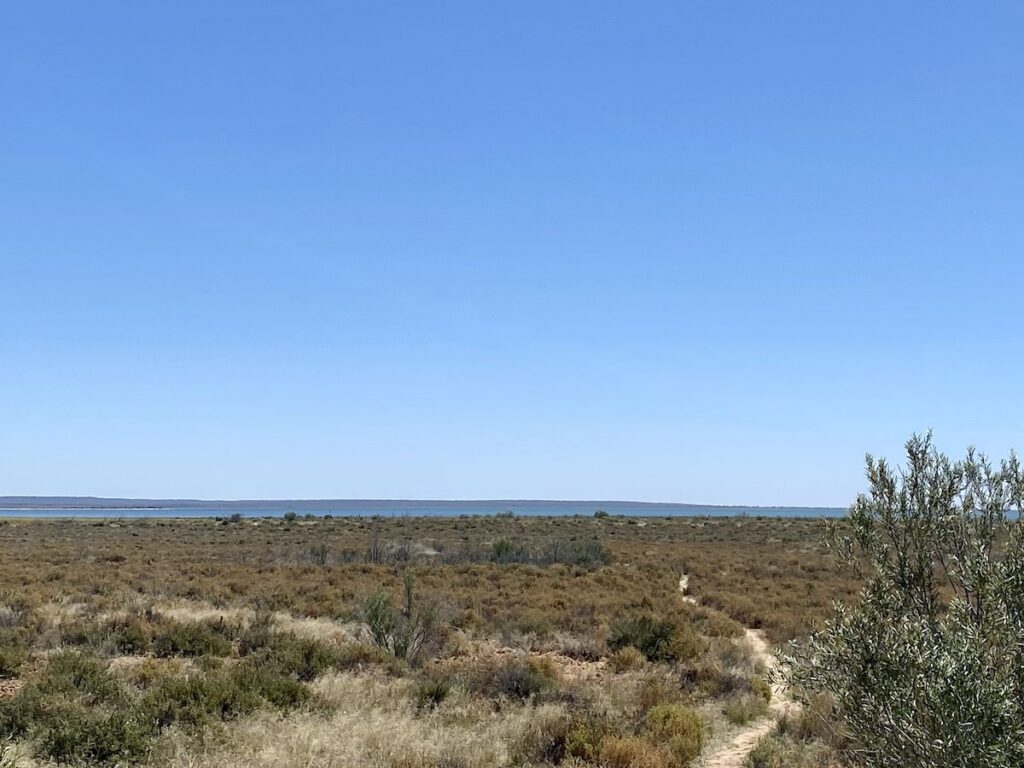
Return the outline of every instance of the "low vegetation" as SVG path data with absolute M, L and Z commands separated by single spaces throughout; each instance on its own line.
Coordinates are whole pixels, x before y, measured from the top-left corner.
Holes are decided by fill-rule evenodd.
M 586 518 L 307 519 L 0 521 L 0 735 L 12 764 L 183 766 L 583 766 L 644 765 L 665 768 L 690 765 L 709 744 L 765 713 L 757 698 L 767 685 L 729 608 L 751 592 L 738 580 L 772 573 L 773 560 L 757 556 L 766 538 L 776 541 L 773 558 L 794 558 L 816 566 L 774 584 L 780 610 L 759 613 L 762 626 L 804 634 L 821 620 L 818 602 L 848 586 L 819 544 L 822 522 L 757 519 L 638 519 L 600 515 Z M 683 570 L 694 574 L 694 589 L 713 609 L 682 601 L 677 582 Z M 715 576 L 703 585 L 696 574 L 703 569 Z M 809 592 L 817 596 L 802 610 L 799 599 Z
M 1024 636 L 1024 537 L 1019 519 L 1024 493 L 1024 474 L 1013 457 L 996 468 L 972 453 L 957 463 L 935 452 L 928 437 L 913 439 L 903 471 L 870 461 L 868 490 L 843 521 L 748 518 L 641 519 L 602 514 L 578 518 L 470 517 L 452 519 L 232 518 L 221 520 L 0 520 L 0 767 L 49 765 L 220 768 L 345 765 L 355 768 L 476 768 L 564 766 L 575 768 L 694 768 L 739 733 L 768 733 L 736 757 L 747 768 L 1007 768 L 1024 764 L 1020 638 Z M 789 693 L 778 701 L 743 627 L 757 628 L 776 646 L 788 643 Z

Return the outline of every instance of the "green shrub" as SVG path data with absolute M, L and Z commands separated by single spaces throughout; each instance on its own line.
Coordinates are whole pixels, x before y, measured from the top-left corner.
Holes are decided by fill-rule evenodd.
M 145 654 L 150 650 L 151 644 L 150 633 L 138 617 L 127 617 L 114 620 L 107 625 L 106 632 L 108 639 L 116 653 L 120 655 Z
M 254 711 L 261 703 L 259 696 L 253 691 L 242 688 L 231 678 L 224 674 L 175 676 L 159 679 L 145 693 L 138 709 L 159 729 L 175 724 L 190 730 L 196 730 L 214 721 L 231 720 Z
M 683 661 L 697 657 L 707 648 L 706 643 L 690 626 L 680 626 L 670 619 L 657 619 L 649 615 L 643 615 L 638 617 L 622 620 L 613 625 L 608 645 L 611 650 L 617 651 L 629 646 L 636 648 L 650 661 Z
M 61 763 L 76 763 L 117 764 L 136 761 L 146 753 L 153 731 L 151 724 L 129 709 L 94 708 L 73 701 L 59 700 L 51 703 L 32 729 L 35 748 L 39 755 Z
M 38 714 L 44 705 L 44 697 L 35 686 L 27 686 L 12 697 L 0 701 L 0 739 L 17 739 L 25 736 L 29 730 L 38 720 Z
M 954 461 L 934 450 L 930 436 L 912 438 L 906 445 L 906 467 L 896 468 L 868 456 L 869 490 L 857 498 L 832 544 L 852 573 L 866 575 L 866 584 L 856 604 L 840 606 L 825 628 L 814 636 L 792 664 L 795 690 L 828 695 L 858 763 L 871 768 L 928 768 L 932 766 L 1006 768 L 1024 766 L 1024 654 L 1020 653 L 1024 626 L 1024 471 L 1015 455 L 995 467 L 971 449 L 963 460 Z
M 43 696 L 63 696 L 79 700 L 89 705 L 120 701 L 125 693 L 122 685 L 109 671 L 105 662 L 93 656 L 78 650 L 68 650 L 50 654 L 39 678 L 26 688 L 33 689 Z
M 702 637 L 689 624 L 678 627 L 671 640 L 668 651 L 668 655 L 671 660 L 684 662 L 701 657 L 708 649 L 708 642 Z
M 671 765 L 677 768 L 683 768 L 699 755 L 704 743 L 706 726 L 699 714 L 691 708 L 678 704 L 663 704 L 652 708 L 647 714 L 644 721 L 644 731 L 654 742 L 665 746 L 671 756 Z
M 414 694 L 417 709 L 433 709 L 443 702 L 451 691 L 451 681 L 445 677 L 428 677 L 417 684 Z
M 60 762 L 112 763 L 135 760 L 143 755 L 153 731 L 153 725 L 134 708 L 130 693 L 107 669 L 103 662 L 81 651 L 71 650 L 52 654 L 40 674 L 12 697 L 0 702 L 0 735 L 9 738 L 30 738 L 41 756 Z
M 641 669 L 644 665 L 646 661 L 644 654 L 635 647 L 631 645 L 627 645 L 611 653 L 607 660 L 607 666 L 609 670 L 616 673 Z
M 748 755 L 742 768 L 817 768 L 839 764 L 829 749 L 819 744 L 806 744 L 793 741 L 779 734 L 770 734 L 759 741 Z
M 161 679 L 152 685 L 144 694 L 140 707 L 147 719 L 162 728 L 175 724 L 194 730 L 216 721 L 232 720 L 250 713 L 266 704 L 285 710 L 300 706 L 310 699 L 310 690 L 293 677 L 254 661 L 250 658 L 238 662 L 229 669 L 204 675 L 175 676 Z
M 17 675 L 27 654 L 27 649 L 19 631 L 14 628 L 0 628 L 0 678 L 13 677 Z
M 307 556 L 312 563 L 321 566 L 326 566 L 330 553 L 330 549 L 326 543 L 320 542 L 310 546 L 307 551 Z
M 506 537 L 499 537 L 491 543 L 491 560 L 496 563 L 502 564 L 528 562 L 530 558 L 529 553 L 525 548 L 516 545 Z
M 38 675 L 12 697 L 0 702 L 0 737 L 29 739 L 41 757 L 64 763 L 123 763 L 136 761 L 144 755 L 152 738 L 169 725 L 177 725 L 189 731 L 197 731 L 211 723 L 235 719 L 266 705 L 287 711 L 308 702 L 311 695 L 308 688 L 280 665 L 251 656 L 204 675 L 149 674 L 143 691 L 122 684 L 99 659 L 77 650 L 53 654 Z
M 336 646 L 326 644 L 311 638 L 302 638 L 292 633 L 284 632 L 265 631 L 259 624 L 254 624 L 240 636 L 239 653 L 244 657 L 249 657 L 286 675 L 292 675 L 303 681 L 311 681 L 329 669 L 343 669 L 348 665 L 348 661 L 341 649 Z
M 393 656 L 415 665 L 426 655 L 437 650 L 443 642 L 444 629 L 440 622 L 436 605 L 430 602 L 423 602 L 415 599 L 413 573 L 406 571 L 404 578 L 404 601 L 400 609 L 395 606 L 390 593 L 381 589 L 364 602 L 362 614 L 373 643 Z
M 597 662 L 604 658 L 607 650 L 603 643 L 593 637 L 580 637 L 576 636 L 562 639 L 560 651 L 564 656 L 574 659 L 587 662 Z
M 285 710 L 297 707 L 309 700 L 311 696 L 309 689 L 294 677 L 268 665 L 261 664 L 259 660 L 251 657 L 240 661 L 229 670 L 229 677 L 232 683 L 242 691 L 257 696 L 277 708 Z
M 681 703 L 684 699 L 684 694 L 679 687 L 671 684 L 662 675 L 647 675 L 640 680 L 636 690 L 636 702 L 637 708 L 642 714 L 659 705 Z
M 709 698 L 716 699 L 753 693 L 760 698 L 770 697 L 770 689 L 761 677 L 744 675 L 723 667 L 719 664 L 707 659 L 703 659 L 695 664 L 684 665 L 680 670 L 680 688 L 694 698 Z
M 183 656 L 187 657 L 212 656 L 229 656 L 233 650 L 229 635 L 231 630 L 222 622 L 215 624 L 198 622 L 166 622 L 158 630 L 152 641 L 153 652 L 159 657 Z
M 566 541 L 557 539 L 549 542 L 542 555 L 533 561 L 543 565 L 562 564 L 578 566 L 588 568 L 596 568 L 610 564 L 614 561 L 611 551 L 596 538 Z
M 597 762 L 605 768 L 668 768 L 665 749 L 656 746 L 646 739 L 634 736 L 612 736 L 604 739 L 600 745 Z
M 524 701 L 552 689 L 554 682 L 548 671 L 522 658 L 514 657 L 499 657 L 493 661 L 481 663 L 471 672 L 467 681 L 467 687 L 470 691 L 484 695 L 490 698 L 505 698 Z
M 634 618 L 622 620 L 613 625 L 608 642 L 609 647 L 613 652 L 628 647 L 633 647 L 640 651 L 647 660 L 664 660 L 669 656 L 671 643 L 676 627 L 673 622 L 666 620 L 658 620 L 651 616 L 642 616 Z
M 565 754 L 588 763 L 598 762 L 602 742 L 611 737 L 621 736 L 621 729 L 611 719 L 593 712 L 583 712 L 577 714 L 573 719 L 566 734 L 565 745 Z
M 749 679 L 750 686 L 752 693 L 760 697 L 766 704 L 771 702 L 773 695 L 771 685 L 762 677 L 756 676 Z
M 766 716 L 768 712 L 768 702 L 761 696 L 754 694 L 747 694 L 730 699 L 724 706 L 723 712 L 729 722 L 735 725 L 744 725 L 751 721 Z

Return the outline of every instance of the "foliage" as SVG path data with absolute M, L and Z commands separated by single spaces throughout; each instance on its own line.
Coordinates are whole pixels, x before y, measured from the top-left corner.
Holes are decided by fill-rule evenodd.
M 560 710 L 548 711 L 541 708 L 532 713 L 527 725 L 511 745 L 510 754 L 512 765 L 558 765 L 563 763 L 567 749 L 567 737 L 572 721 Z
M 594 762 L 598 760 L 602 744 L 606 739 L 616 737 L 621 735 L 619 726 L 609 718 L 593 712 L 581 712 L 574 717 L 566 736 L 565 745 L 565 754 L 586 762 Z
M 773 733 L 760 740 L 748 755 L 742 768 L 819 768 L 836 764 L 828 748 L 818 743 L 808 743 L 794 740 L 782 734 Z
M 706 649 L 706 644 L 691 627 L 680 625 L 672 619 L 659 619 L 647 614 L 621 620 L 613 625 L 608 642 L 609 648 L 615 652 L 630 646 L 640 651 L 648 661 L 683 661 L 696 657 Z
M 496 563 L 504 564 L 518 562 L 529 562 L 529 553 L 525 548 L 515 545 L 512 541 L 505 537 L 500 537 L 492 542 L 491 549 L 491 560 Z
M 422 709 L 434 709 L 446 699 L 451 690 L 451 682 L 448 678 L 440 676 L 430 676 L 419 681 L 414 692 L 414 696 L 417 708 Z
M 751 721 L 764 717 L 768 712 L 768 703 L 766 699 L 756 694 L 744 694 L 726 701 L 723 712 L 727 720 L 734 725 L 744 725 Z
M 187 622 L 171 622 L 164 624 L 152 639 L 152 651 L 159 657 L 183 656 L 196 657 L 207 655 L 224 657 L 231 653 L 232 647 L 230 637 L 232 631 L 224 622 L 214 623 L 197 621 Z
M 558 539 L 551 542 L 540 557 L 539 562 L 546 565 L 561 563 L 589 568 L 595 568 L 611 564 L 614 559 L 610 550 L 595 537 L 567 542 Z
M 407 571 L 404 576 L 404 599 L 401 609 L 395 607 L 390 593 L 381 589 L 366 600 L 363 607 L 363 616 L 374 644 L 397 658 L 416 664 L 427 651 L 438 645 L 443 637 L 443 628 L 439 619 L 437 607 L 432 603 L 423 603 L 417 600 L 414 593 L 414 580 L 411 572 Z
M 699 714 L 692 709 L 680 704 L 664 704 L 653 707 L 647 714 L 644 725 L 645 732 L 652 742 L 663 746 L 671 756 L 670 765 L 679 768 L 683 768 L 699 755 L 705 740 L 705 723 Z
M 151 735 L 151 726 L 136 713 L 123 709 L 92 708 L 78 702 L 63 700 L 55 702 L 40 714 L 39 720 L 34 726 L 36 749 L 39 754 L 61 763 L 91 763 L 110 764 L 136 760 L 145 754 Z
M 503 698 L 521 701 L 525 701 L 551 689 L 553 685 L 553 670 L 533 659 L 525 659 L 517 657 L 498 657 L 497 659 L 479 664 L 471 671 L 467 681 L 467 687 L 471 692 L 479 693 L 494 699 Z
M 353 666 L 351 655 L 358 650 L 329 644 L 310 638 L 296 636 L 292 633 L 275 631 L 270 627 L 268 618 L 259 617 L 239 637 L 239 653 L 251 662 L 305 682 L 311 681 L 328 670 L 341 670 Z
M 834 702 L 841 733 L 848 740 L 847 761 L 866 768 L 1005 767 L 1024 765 L 1024 534 L 1019 518 L 1024 494 L 1024 477 L 1013 455 L 997 469 L 971 449 L 963 460 L 953 461 L 934 450 L 930 436 L 912 438 L 906 445 L 907 467 L 896 471 L 883 460 L 867 459 L 868 493 L 860 496 L 850 509 L 847 534 L 837 533 L 834 546 L 846 564 L 867 578 L 858 606 L 841 605 L 829 623 L 793 660 L 793 682 L 806 693 L 827 693 Z
M 26 656 L 26 649 L 24 641 L 20 634 L 16 629 L 4 627 L 0 629 L 0 678 L 12 677 L 17 674 Z
M 664 751 L 643 738 L 632 736 L 613 736 L 605 739 L 601 742 L 598 754 L 599 764 L 608 768 L 668 768 Z
M 607 665 L 610 670 L 616 673 L 641 669 L 644 665 L 646 661 L 644 654 L 635 647 L 631 645 L 627 645 L 622 647 L 610 654 L 607 660 Z
M 122 764 L 143 758 L 154 738 L 167 726 L 176 725 L 192 732 L 215 722 L 234 719 L 266 705 L 288 711 L 310 700 L 310 690 L 289 673 L 251 657 L 209 673 L 153 675 L 142 691 L 125 684 L 111 673 L 102 660 L 76 649 L 52 654 L 41 671 L 13 696 L 0 702 L 0 737 L 30 739 L 38 755 L 62 763 Z

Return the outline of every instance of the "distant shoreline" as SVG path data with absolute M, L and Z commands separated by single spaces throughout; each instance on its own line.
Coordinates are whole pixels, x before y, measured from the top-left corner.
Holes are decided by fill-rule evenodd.
M 538 508 L 612 507 L 620 508 L 696 510 L 700 509 L 759 510 L 833 510 L 841 508 L 824 506 L 778 505 L 713 504 L 616 500 L 481 499 L 277 499 L 231 500 L 165 499 L 41 496 L 0 496 L 0 510 L 70 509 L 129 510 L 219 509 L 279 510 L 381 508 L 495 508 L 499 511 Z
M 0 517 L 17 518 L 48 517 L 70 517 L 207 518 L 237 515 L 260 517 L 281 517 L 287 515 L 322 517 L 444 517 L 509 515 L 531 517 L 591 516 L 600 511 L 617 516 L 654 517 L 715 517 L 738 516 L 797 517 L 839 517 L 846 511 L 842 508 L 769 506 L 718 505 L 600 500 L 372 500 L 348 499 L 318 500 L 244 500 L 226 501 L 119 499 L 75 497 L 0 497 Z

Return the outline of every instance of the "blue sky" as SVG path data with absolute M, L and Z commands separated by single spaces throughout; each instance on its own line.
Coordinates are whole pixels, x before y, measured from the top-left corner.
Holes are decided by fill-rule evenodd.
M 934 428 L 939 446 L 956 453 L 972 442 L 996 456 L 1024 446 L 1022 286 L 1024 282 L 1024 10 L 1020 3 L 589 2 L 236 2 L 11 4 L 0 26 L 0 493 L 207 497 L 608 498 L 718 503 L 846 505 L 861 487 L 864 451 L 895 456 L 912 431 Z

